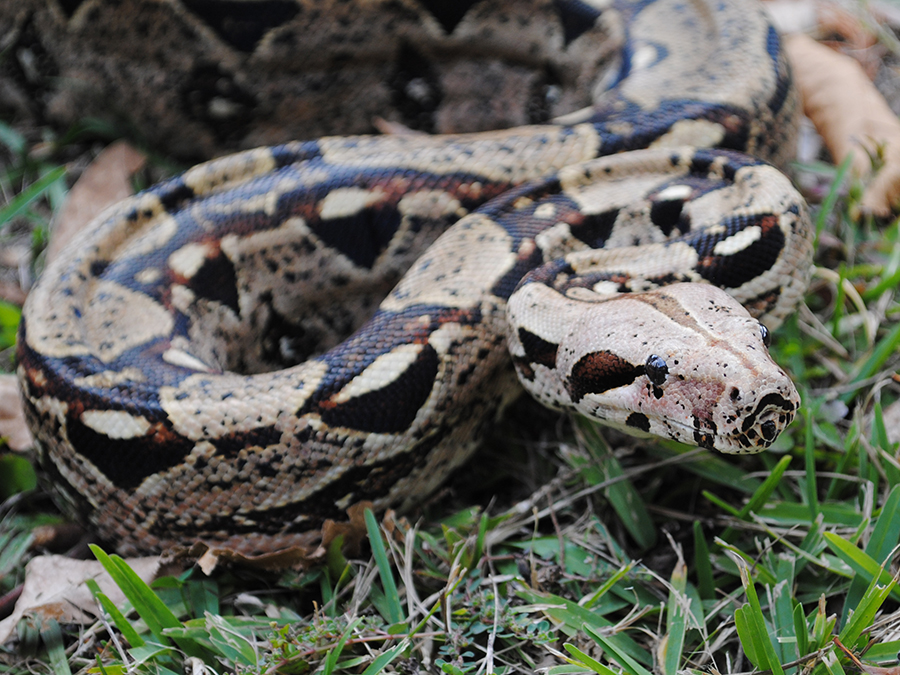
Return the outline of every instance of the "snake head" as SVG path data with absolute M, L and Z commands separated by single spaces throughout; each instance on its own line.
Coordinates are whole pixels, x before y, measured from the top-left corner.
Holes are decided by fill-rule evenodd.
M 698 284 L 676 284 L 650 292 L 625 295 L 594 302 L 563 297 L 546 287 L 534 283 L 528 297 L 511 299 L 510 315 L 542 331 L 535 335 L 520 326 L 509 341 L 521 382 L 536 398 L 553 407 L 572 409 L 605 424 L 638 436 L 657 436 L 730 453 L 753 453 L 768 448 L 794 417 L 801 400 L 791 380 L 768 354 L 768 330 L 729 295 L 716 287 Z M 551 328 L 536 316 L 551 298 L 564 325 Z

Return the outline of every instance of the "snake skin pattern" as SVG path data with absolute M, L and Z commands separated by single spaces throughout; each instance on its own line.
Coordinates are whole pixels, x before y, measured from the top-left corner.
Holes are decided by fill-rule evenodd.
M 436 2 L 358 3 L 359 11 L 385 10 L 368 30 L 419 46 L 389 14 L 400 10 L 437 57 L 466 50 L 489 59 L 536 62 L 555 78 L 537 89 L 570 111 L 552 123 L 463 135 L 335 136 L 252 150 L 209 162 L 122 202 L 93 223 L 81 241 L 50 265 L 28 298 L 20 331 L 19 378 L 40 455 L 64 506 L 125 554 L 185 547 L 196 541 L 248 555 L 316 545 L 322 525 L 361 501 L 409 509 L 470 456 L 484 427 L 514 392 L 508 353 L 525 388 L 547 405 L 578 411 L 635 434 L 661 436 L 729 452 L 753 452 L 769 447 L 800 406 L 797 391 L 766 351 L 768 333 L 790 312 L 806 289 L 813 237 L 803 201 L 777 169 L 739 150 L 783 164 L 796 127 L 796 98 L 776 34 L 757 7 L 743 2 L 619 1 L 604 9 L 576 0 L 560 0 L 524 9 L 521 3 L 463 3 L 451 18 Z M 321 68 L 340 81 L 336 65 L 347 59 L 349 73 L 366 65 L 349 34 L 322 49 Z M 448 83 L 408 77 L 403 91 L 442 91 L 434 120 L 468 116 L 447 99 Z M 101 3 L 84 2 L 69 21 L 102 20 Z M 277 29 L 259 42 L 274 50 L 290 31 Z M 405 48 L 386 40 L 382 49 L 401 59 Z M 336 33 L 347 27 L 340 12 L 328 17 Z M 311 6 L 297 2 L 298 16 L 310 21 Z M 515 109 L 498 89 L 497 109 Z M 158 3 L 176 13 L 186 11 L 176 3 Z M 614 50 L 598 42 L 612 34 Z M 614 66 L 600 75 L 600 60 Z

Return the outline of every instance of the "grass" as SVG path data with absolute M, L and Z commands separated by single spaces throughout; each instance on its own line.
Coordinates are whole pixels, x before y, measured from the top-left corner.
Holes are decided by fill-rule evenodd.
M 335 545 L 320 568 L 276 575 L 236 569 L 206 577 L 194 568 L 144 585 L 119 557 L 92 549 L 129 599 L 119 608 L 95 588 L 101 618 L 88 628 L 20 622 L 18 646 L 0 653 L 0 672 L 193 673 L 512 673 L 524 672 L 658 675 L 698 672 L 841 675 L 852 663 L 835 639 L 867 663 L 895 665 L 900 644 L 900 594 L 891 565 L 900 541 L 900 464 L 883 413 L 898 397 L 896 370 L 900 333 L 898 220 L 884 225 L 853 218 L 859 188 L 847 185 L 842 169 L 829 169 L 834 188 L 816 212 L 820 238 L 813 282 L 803 307 L 774 336 L 772 353 L 790 372 L 803 397 L 802 413 L 769 453 L 747 457 L 726 457 L 668 442 L 648 443 L 616 436 L 577 419 L 555 427 L 556 417 L 521 402 L 472 466 L 413 522 L 367 516 L 368 550 L 349 558 Z M 65 195 L 62 166 L 72 146 L 61 143 L 40 154 L 11 128 L 0 126 L 7 162 L 0 179 L 5 198 L 0 238 L 33 228 L 36 247 L 42 246 L 50 213 Z M 50 520 L 26 480 L 9 488 L 0 512 L 0 593 L 20 583 L 35 525 Z M 10 351 L 18 309 L 0 304 L 0 350 Z

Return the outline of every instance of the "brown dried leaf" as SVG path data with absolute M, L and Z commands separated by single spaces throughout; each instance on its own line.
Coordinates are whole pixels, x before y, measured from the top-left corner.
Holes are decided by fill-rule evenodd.
M 133 194 L 130 179 L 133 174 L 142 168 L 147 158 L 125 141 L 116 141 L 105 149 L 95 158 L 72 188 L 64 205 L 55 220 L 53 234 L 47 250 L 47 261 L 53 260 L 65 246 L 75 236 L 93 219 L 109 206 Z
M 27 425 L 25 418 L 19 391 L 17 378 L 13 375 L 0 375 L 0 438 L 3 438 L 11 449 L 17 451 L 25 450 L 33 445 L 33 439 Z
M 860 177 L 866 177 L 871 171 L 870 155 L 881 154 L 885 164 L 866 189 L 861 205 L 863 209 L 880 216 L 887 216 L 900 202 L 900 123 L 883 98 L 866 76 L 860 65 L 850 58 L 834 52 L 801 33 L 785 37 L 785 46 L 804 104 L 804 112 L 813 122 L 835 160 L 840 162 L 853 152 L 853 168 Z
M 838 4 L 830 2 L 820 2 L 817 6 L 818 27 L 816 35 L 825 38 L 820 41 L 833 50 L 847 55 L 859 62 L 870 80 L 874 77 L 879 68 L 886 49 L 878 41 L 878 36 L 856 15 Z
M 188 550 L 175 552 L 175 559 L 187 558 L 195 560 L 205 574 L 211 574 L 219 563 L 267 570 L 300 569 L 319 564 L 324 560 L 330 544 L 339 536 L 343 537 L 342 550 L 351 555 L 355 555 L 367 535 L 364 514 L 365 508 L 372 508 L 371 502 L 360 502 L 351 506 L 347 510 L 349 520 L 344 522 L 326 521 L 323 526 L 321 534 L 315 531 L 309 532 L 309 545 L 300 545 L 270 553 L 250 556 L 224 547 L 212 548 L 202 543 L 196 544 Z
M 51 618 L 60 623 L 92 624 L 99 610 L 98 605 L 84 582 L 89 579 L 95 580 L 104 594 L 118 607 L 126 601 L 124 595 L 98 561 L 76 560 L 62 556 L 48 555 L 34 558 L 27 565 L 25 582 L 14 612 L 0 623 L 0 644 L 5 643 L 13 634 L 17 623 L 24 615 L 32 615 L 42 622 Z M 157 557 L 126 559 L 127 564 L 146 582 L 150 583 L 156 576 L 160 563 Z

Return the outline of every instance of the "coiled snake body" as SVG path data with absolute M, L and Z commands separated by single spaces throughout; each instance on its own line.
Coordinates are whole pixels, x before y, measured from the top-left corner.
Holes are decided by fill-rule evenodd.
M 404 507 L 422 498 L 467 458 L 510 389 L 507 345 L 522 384 L 545 404 L 581 412 L 633 433 L 657 435 L 735 453 L 768 448 L 800 405 L 797 391 L 766 353 L 767 334 L 792 310 L 806 286 L 811 250 L 810 227 L 802 200 L 775 168 L 736 149 L 781 162 L 789 156 L 796 102 L 777 36 L 757 8 L 743 3 L 622 2 L 603 10 L 575 1 L 547 4 L 560 20 L 559 49 L 589 60 L 590 29 L 620 15 L 624 40 L 613 75 L 592 83 L 594 103 L 551 124 L 464 135 L 342 136 L 252 150 L 203 164 L 119 204 L 96 221 L 82 241 L 50 265 L 28 299 L 20 331 L 19 370 L 27 411 L 43 459 L 65 504 L 125 553 L 162 550 L 199 542 L 248 554 L 315 545 L 322 524 L 361 500 Z M 724 150 L 687 149 L 684 144 L 721 146 Z M 369 321 L 347 338 L 362 316 Z

